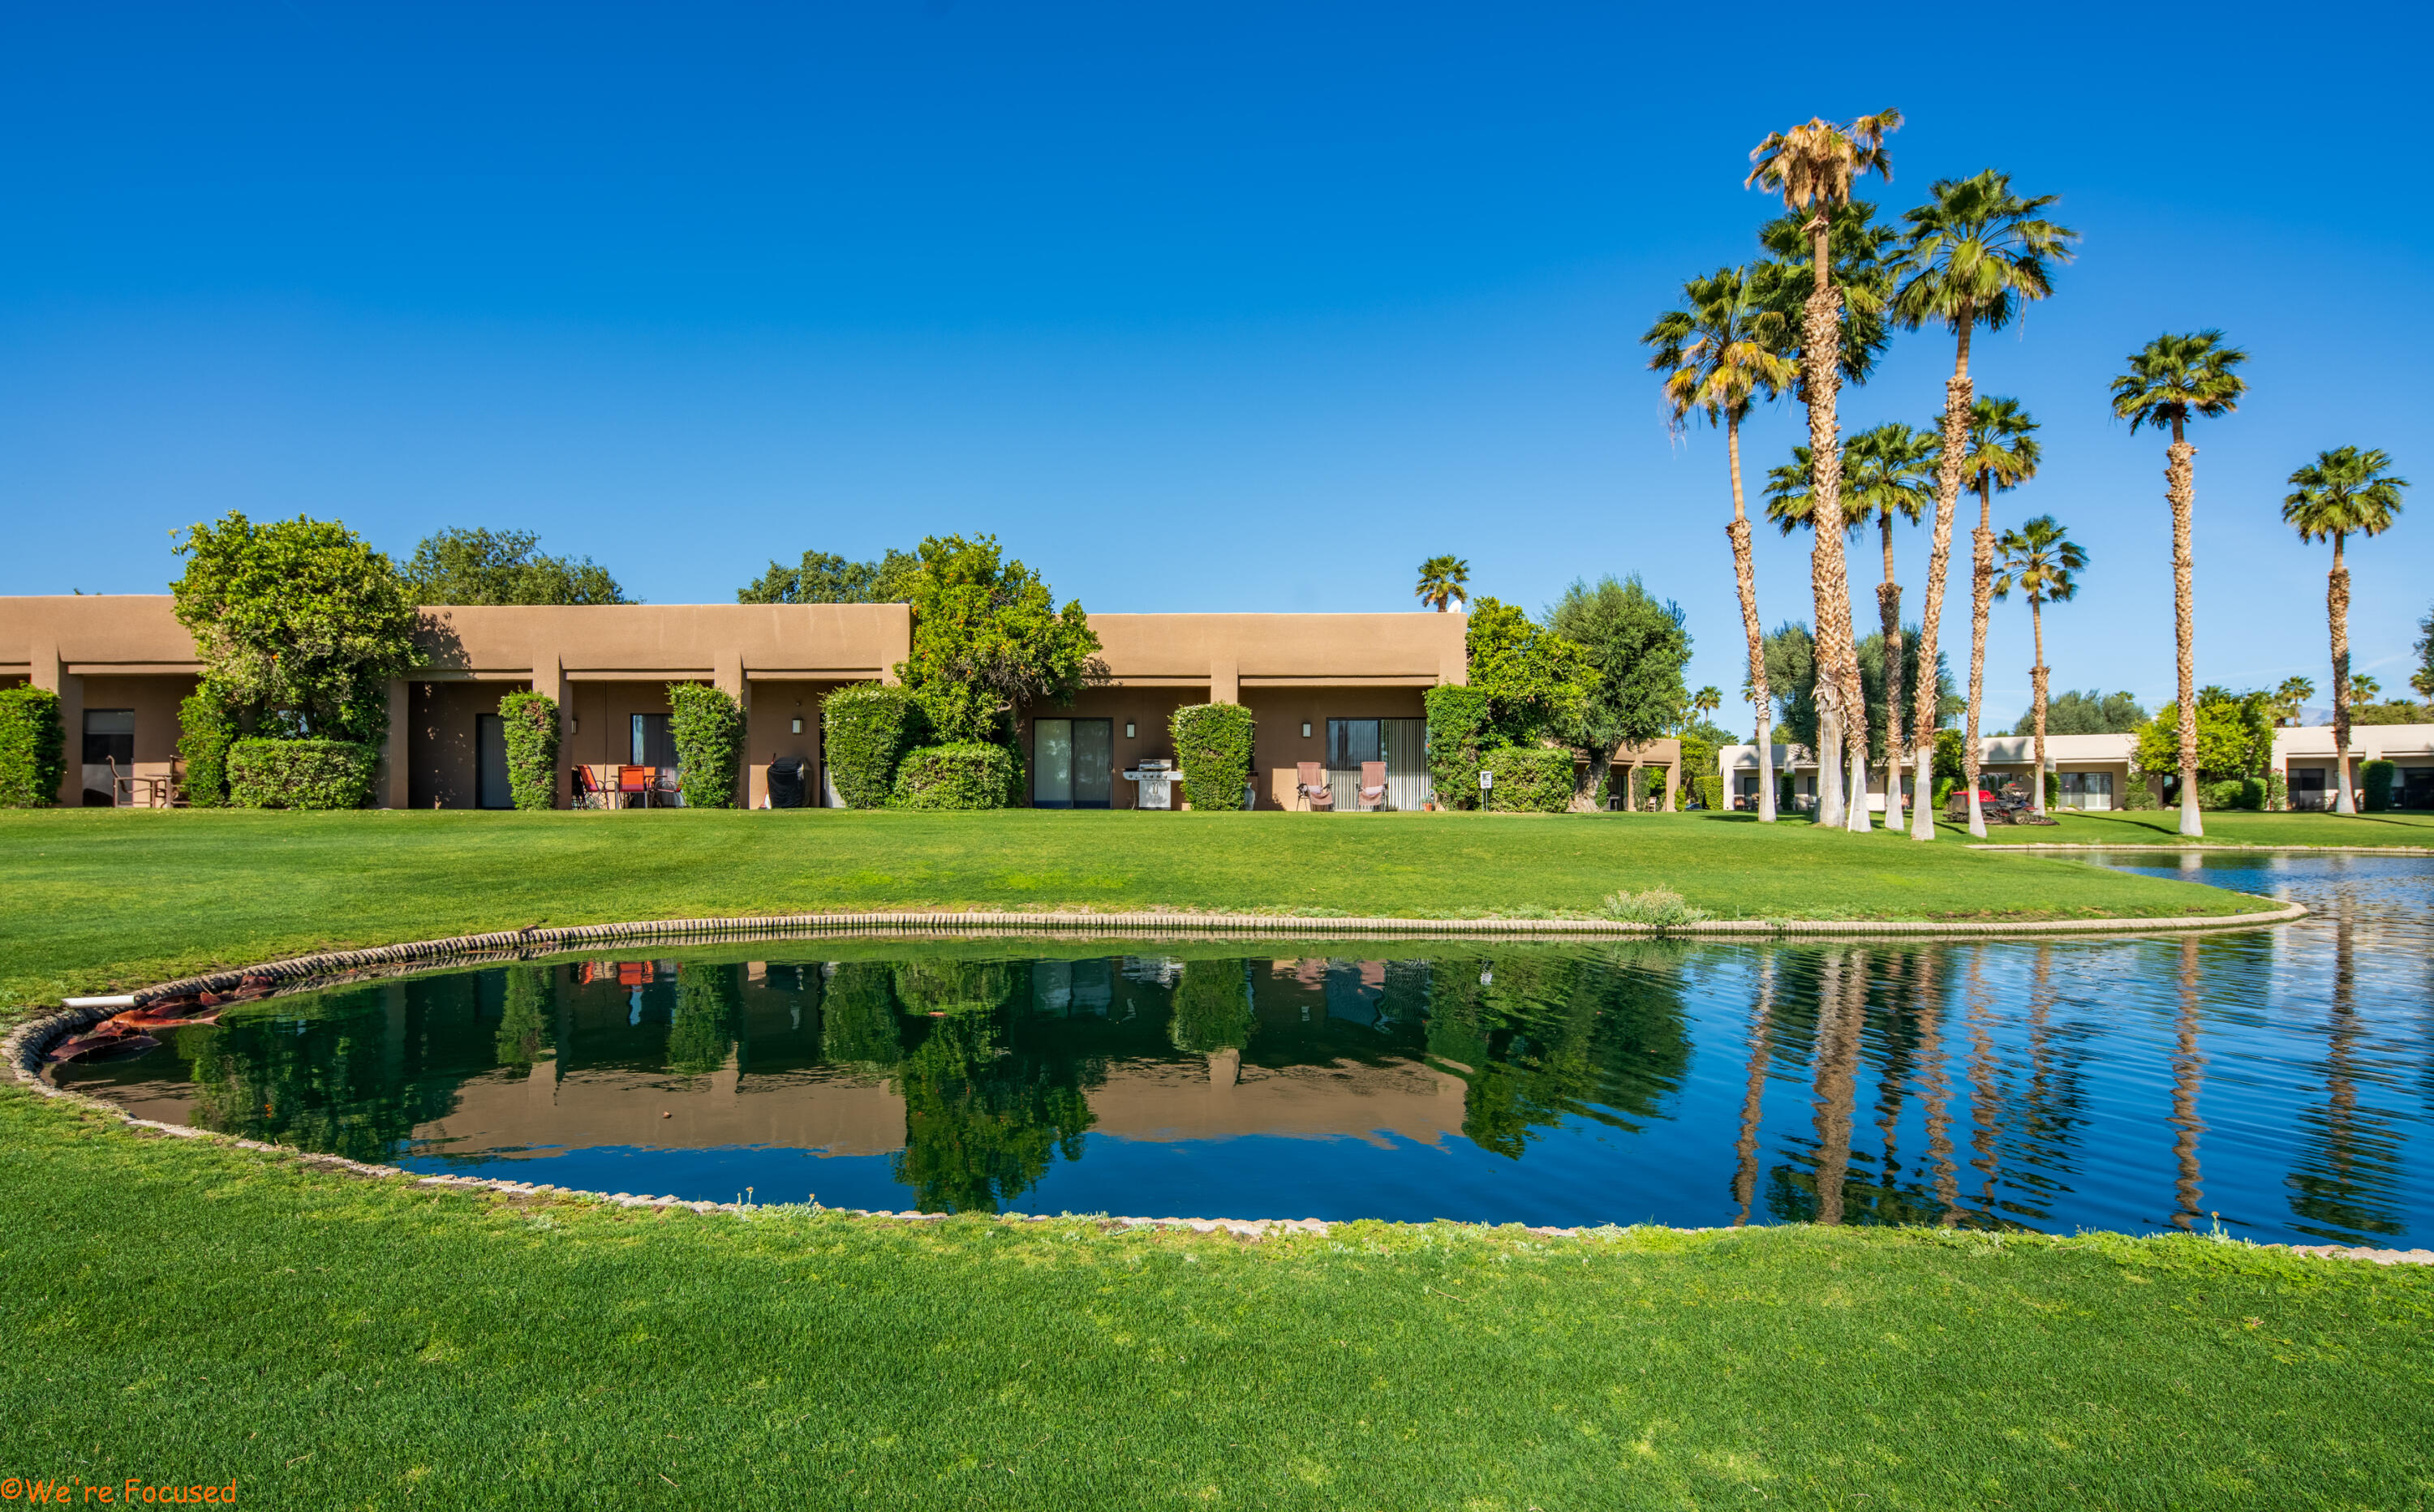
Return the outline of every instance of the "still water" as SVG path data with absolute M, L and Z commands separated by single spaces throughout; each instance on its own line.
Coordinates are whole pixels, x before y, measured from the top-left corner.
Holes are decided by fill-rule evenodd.
M 2308 903 L 2315 916 L 2281 929 L 2188 938 L 1808 944 L 1756 943 L 793 942 L 486 967 L 247 1004 L 132 1061 L 52 1073 L 145 1115 L 405 1167 L 685 1198 L 931 1210 L 1702 1225 L 1794 1220 L 2136 1232 L 2212 1226 L 2259 1240 L 2412 1246 L 2434 1240 L 2434 859 L 2142 855 L 2109 861 Z

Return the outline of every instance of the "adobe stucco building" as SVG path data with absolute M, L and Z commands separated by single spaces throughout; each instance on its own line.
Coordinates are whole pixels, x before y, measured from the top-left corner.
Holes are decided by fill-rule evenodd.
M 748 802 L 760 806 L 773 760 L 805 760 L 814 804 L 830 793 L 821 767 L 820 709 L 827 693 L 848 683 L 890 679 L 910 650 L 911 614 L 907 605 L 711 605 L 436 607 L 426 610 L 425 668 L 393 683 L 377 801 L 382 807 L 506 807 L 508 801 L 495 720 L 501 695 L 528 688 L 553 695 L 561 710 L 560 803 L 567 802 L 573 765 L 672 765 L 666 684 L 686 679 L 715 684 L 746 708 Z M 1428 800 L 1422 694 L 1431 685 L 1465 682 L 1466 617 L 1456 613 L 1093 615 L 1109 678 L 1065 708 L 1029 711 L 1022 733 L 1037 806 L 1135 807 L 1136 788 L 1122 773 L 1142 759 L 1173 756 L 1167 718 L 1180 705 L 1237 701 L 1255 711 L 1258 807 L 1297 807 L 1297 763 L 1322 762 L 1341 783 L 1356 778 L 1362 760 L 1386 761 L 1394 807 L 1416 807 Z M 165 771 L 177 753 L 178 708 L 202 669 L 167 596 L 0 597 L 0 683 L 27 679 L 60 694 L 70 756 L 62 803 L 107 791 L 110 757 L 123 770 Z M 1670 797 L 1679 750 L 1670 740 L 1621 759 L 1666 766 Z

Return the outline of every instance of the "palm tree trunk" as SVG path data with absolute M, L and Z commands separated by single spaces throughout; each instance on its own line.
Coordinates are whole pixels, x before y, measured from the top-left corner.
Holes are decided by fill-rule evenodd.
M 1827 213 L 1822 203 L 1811 222 L 1813 289 L 1804 311 L 1801 395 L 1808 414 L 1811 457 L 1812 591 L 1816 610 L 1817 701 L 1820 717 L 1818 824 L 1832 825 L 1845 823 L 1841 763 L 1854 728 L 1864 751 L 1864 710 L 1848 707 L 1857 671 L 1850 638 L 1848 574 L 1844 558 L 1841 498 L 1842 466 L 1837 411 L 1839 382 L 1840 297 L 1828 280 Z M 1838 746 L 1822 739 L 1829 724 L 1843 743 Z M 1857 798 L 1862 817 L 1865 812 L 1863 793 Z
M 1981 506 L 1981 520 L 1973 539 L 1972 638 L 1963 750 L 1964 777 L 1967 787 L 1968 834 L 1981 840 L 1987 835 L 1979 793 L 1980 781 L 1980 720 L 1982 707 L 1983 677 L 1994 570 L 1996 538 L 1991 524 L 1992 473 L 1981 469 L 1978 485 Z
M 2034 651 L 2032 672 L 2032 695 L 2035 776 L 2034 798 L 2035 812 L 2042 817 L 2048 813 L 2046 774 L 2048 768 L 2047 745 L 2048 671 L 2043 654 L 2041 603 L 2033 595 L 2031 599 Z
M 1902 756 L 1902 678 L 1904 656 L 1904 637 L 1900 620 L 1900 590 L 1895 578 L 1891 510 L 1880 511 L 1880 535 L 1883 561 L 1883 579 L 1878 590 L 1879 609 L 1884 649 L 1884 682 L 1887 703 L 1885 741 L 1887 775 L 1886 829 L 1899 831 L 1904 825 L 1901 795 Z
M 2356 813 L 2348 754 L 2350 734 L 2349 652 L 2346 624 L 2350 597 L 2350 582 L 2344 560 L 2342 534 L 2334 534 L 2334 564 L 2328 581 L 2328 616 L 2330 627 L 2334 703 L 2334 729 L 2337 763 L 2337 814 Z
M 2192 532 L 2194 448 L 2185 441 L 2182 421 L 2174 419 L 2172 442 L 2168 449 L 2168 498 L 2172 518 L 2178 690 L 2178 752 L 2181 786 L 2179 832 L 2183 837 L 2203 838 L 2203 828 L 2198 803 L 2197 721 L 2194 672 L 2193 554 Z
M 1967 366 L 1974 311 L 1964 308 L 1958 334 L 1955 375 L 1947 381 L 1938 478 L 1938 497 L 1923 604 L 1917 679 L 1912 695 L 1914 764 L 1922 792 L 1929 789 L 1940 691 L 1936 672 L 1940 622 L 1974 391 Z M 1934 815 L 1930 802 L 1919 802 L 1913 808 L 1911 839 L 1928 841 L 1935 839 Z
M 1738 412 L 1727 416 L 1727 439 L 1734 514 L 1728 532 L 1733 550 L 1737 582 L 1747 643 L 1752 698 L 1755 706 L 1759 822 L 1772 824 L 1775 819 L 1775 798 L 1771 756 L 1771 694 L 1765 669 L 1762 632 L 1756 601 L 1751 533 L 1744 508 L 1739 432 L 1740 420 Z
M 1751 1033 L 1747 1080 L 1736 1150 L 1738 1158 L 1734 1193 L 1740 1209 L 1733 1226 L 1746 1226 L 1751 1215 L 1758 1167 L 1759 1131 L 1764 1090 L 1771 1052 L 1774 960 L 1772 951 L 1761 947 L 1758 965 L 1758 995 Z

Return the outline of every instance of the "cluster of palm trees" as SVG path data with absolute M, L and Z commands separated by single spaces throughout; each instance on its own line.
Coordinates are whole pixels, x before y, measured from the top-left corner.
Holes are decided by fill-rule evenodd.
M 1973 546 L 1971 655 L 1963 745 L 1969 832 L 1982 837 L 1978 762 L 1989 606 L 2016 589 L 2029 601 L 2035 636 L 2036 805 L 2046 803 L 2044 604 L 2071 599 L 2087 556 L 2048 514 L 1997 536 L 1992 497 L 2029 482 L 2038 467 L 2037 424 L 2014 399 L 1977 396 L 1969 364 L 1974 332 L 2002 329 L 2051 290 L 2052 267 L 2068 261 L 2078 234 L 2046 216 L 2056 196 L 2021 196 L 1998 170 L 1936 182 L 1895 229 L 1852 194 L 1868 173 L 1891 179 L 1885 139 L 1902 124 L 1896 110 L 1841 124 L 1814 119 L 1760 142 L 1745 183 L 1780 194 L 1786 213 L 1759 232 L 1770 258 L 1688 280 L 1682 300 L 1643 335 L 1676 428 L 1695 415 L 1724 430 L 1733 503 L 1731 540 L 1756 710 L 1759 819 L 1776 818 L 1768 684 L 1742 479 L 1740 427 L 1757 401 L 1789 395 L 1806 408 L 1809 441 L 1769 478 L 1769 516 L 1786 531 L 1810 527 L 1819 739 L 1817 823 L 1868 830 L 1869 711 L 1863 697 L 1843 537 L 1875 520 L 1885 551 L 1879 600 L 1887 665 L 1887 827 L 1901 828 L 1904 767 L 1926 793 L 1941 711 L 1938 639 L 1959 495 L 1974 488 L 1981 508 Z M 2169 433 L 2166 488 L 2172 517 L 2179 686 L 2181 832 L 2199 835 L 2191 539 L 2194 447 L 2185 437 L 2188 420 L 2229 414 L 2244 393 L 2243 354 L 2215 331 L 2160 336 L 2134 354 L 2111 389 L 2116 416 Z M 2286 515 L 2306 538 L 2331 537 L 2337 550 L 2332 593 L 2337 691 L 2347 687 L 2341 540 L 2388 527 L 2400 486 L 2382 453 L 2343 449 L 2299 471 Z M 1952 332 L 1956 351 L 1938 426 L 1926 432 L 1894 421 L 1843 439 L 1837 408 L 1841 383 L 1864 382 L 1894 327 L 1915 331 L 1932 324 Z M 1929 562 L 1909 696 L 1899 688 L 1907 652 L 1892 549 L 1894 518 L 1931 519 Z M 1932 841 L 1935 814 L 1919 801 L 1908 820 L 1911 839 Z M 2343 810 L 2348 809 L 2345 695 L 2337 693 Z

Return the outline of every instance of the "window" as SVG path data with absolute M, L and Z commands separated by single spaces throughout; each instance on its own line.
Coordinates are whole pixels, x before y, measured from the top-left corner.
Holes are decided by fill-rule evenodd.
M 2060 807 L 2093 811 L 2104 811 L 2112 808 L 2113 786 L 2112 773 L 2103 772 L 2065 772 L 2058 774 Z
M 115 802 L 110 763 L 115 761 L 120 775 L 129 773 L 133 759 L 134 713 L 127 709 L 86 709 L 84 713 L 81 736 L 82 800 L 85 807 L 110 807 Z
M 1112 773 L 1112 722 L 1108 720 L 1037 719 L 1034 721 L 1033 807 L 1054 808 L 1108 808 L 1111 804 Z
M 631 717 L 631 764 L 672 769 L 680 765 L 670 728 L 670 714 L 636 714 Z
M 476 807 L 488 809 L 504 809 L 513 807 L 512 790 L 509 784 L 502 717 L 495 713 L 476 715 Z

